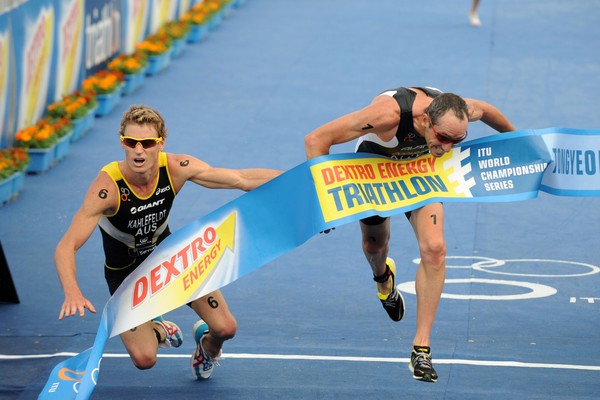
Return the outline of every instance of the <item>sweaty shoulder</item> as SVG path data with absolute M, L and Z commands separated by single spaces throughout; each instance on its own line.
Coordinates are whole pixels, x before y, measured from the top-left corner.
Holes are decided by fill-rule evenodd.
M 370 105 L 371 108 L 378 110 L 378 112 L 392 116 L 398 119 L 401 111 L 400 106 L 396 100 L 394 99 L 393 94 L 388 94 L 384 92 L 373 99 Z
M 109 175 L 109 172 L 103 169 L 99 173 L 90 186 L 84 202 L 84 206 L 87 206 L 88 212 L 94 210 L 99 214 L 109 214 L 118 207 L 119 201 L 119 190 L 114 178 Z
M 176 166 L 179 166 L 184 167 L 188 164 L 191 157 L 192 156 L 184 155 L 186 154 L 181 154 L 165 153 L 167 157 L 167 160 L 169 169 L 171 169 Z
M 170 176 L 177 190 L 178 190 L 183 186 L 185 182 L 198 174 L 203 168 L 207 164 L 192 156 L 185 154 L 177 154 L 167 153 L 167 163 Z
M 359 111 L 356 115 L 362 130 L 365 133 L 373 133 L 378 135 L 383 140 L 389 140 L 396 132 L 400 119 L 400 108 L 394 98 L 384 95 L 379 95 L 373 99 L 371 103 L 366 107 Z
M 188 155 L 184 154 L 178 154 L 166 153 L 167 161 L 167 167 L 171 176 L 174 177 L 184 176 L 184 180 L 187 179 L 186 175 L 190 169 L 190 165 L 192 162 L 192 157 Z
M 481 106 L 482 102 L 476 99 L 468 98 L 466 98 L 464 99 L 467 105 L 468 111 L 468 119 L 471 123 L 472 122 L 480 120 L 483 114 L 482 108 Z

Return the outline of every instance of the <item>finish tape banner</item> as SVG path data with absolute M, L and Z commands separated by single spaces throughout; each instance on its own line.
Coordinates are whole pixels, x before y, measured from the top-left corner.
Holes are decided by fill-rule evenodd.
M 557 129 L 519 131 L 491 136 L 464 143 L 438 159 L 429 154 L 413 160 L 397 160 L 361 153 L 327 155 L 305 162 L 171 234 L 123 283 L 105 305 L 93 347 L 58 364 L 52 372 L 38 399 L 88 399 L 97 383 L 104 346 L 108 339 L 220 288 L 255 270 L 302 244 L 322 231 L 374 215 L 389 216 L 412 210 L 433 202 L 507 202 L 535 198 L 539 191 L 566 196 L 600 196 L 600 130 Z

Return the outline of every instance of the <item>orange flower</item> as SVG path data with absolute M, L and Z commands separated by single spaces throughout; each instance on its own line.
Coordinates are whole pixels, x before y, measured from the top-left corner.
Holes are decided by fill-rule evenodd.
M 118 71 L 99 70 L 96 74 L 89 77 L 82 82 L 83 91 L 99 94 L 107 94 L 116 91 L 119 87 L 124 79 L 123 74 Z
M 168 22 L 160 29 L 158 33 L 166 35 L 173 39 L 181 39 L 185 37 L 189 33 L 190 29 L 190 25 L 189 21 L 183 20 L 178 21 L 172 21 Z
M 30 161 L 29 155 L 26 149 L 18 148 L 9 148 L 7 149 L 0 149 L 0 181 L 10 176 L 16 172 L 22 171 L 26 169 Z
M 54 123 L 45 118 L 43 118 L 34 125 L 22 129 L 15 134 L 15 147 L 22 148 L 48 148 L 55 144 L 59 137 L 70 129 L 70 124 L 67 119 L 59 120 L 59 127 L 67 130 L 57 131 Z
M 108 69 L 113 72 L 117 71 L 124 74 L 135 74 L 140 72 L 142 68 L 147 65 L 147 56 L 143 52 L 137 51 L 131 54 L 123 54 L 113 59 L 108 65 Z
M 141 52 L 149 56 L 154 56 L 159 55 L 166 52 L 172 45 L 172 39 L 166 32 L 165 28 L 160 28 L 157 32 L 153 34 L 148 36 L 145 40 L 136 44 L 136 49 Z
M 207 23 L 210 19 L 210 17 L 214 11 L 212 9 L 206 2 L 198 3 L 191 7 L 191 9 L 182 16 L 181 20 L 187 23 L 191 23 L 195 25 L 199 25 Z
M 83 93 L 78 91 L 69 95 L 65 96 L 58 102 L 51 104 L 47 107 L 47 117 L 54 118 L 78 119 L 88 114 L 88 112 L 96 106 L 96 98 L 88 93 Z
M 165 42 L 158 40 L 160 41 L 149 42 L 151 41 L 144 41 L 137 44 L 136 47 L 137 49 L 146 53 L 149 55 L 159 55 L 167 51 L 168 47 Z
M 47 139 L 52 135 L 53 135 L 55 131 L 52 126 L 46 125 L 35 133 L 33 137 L 35 140 L 39 141 L 43 141 Z

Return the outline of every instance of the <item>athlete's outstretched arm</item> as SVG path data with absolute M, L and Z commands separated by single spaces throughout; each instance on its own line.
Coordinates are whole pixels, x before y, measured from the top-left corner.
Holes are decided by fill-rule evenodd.
M 374 133 L 380 135 L 383 140 L 390 140 L 389 133 L 395 134 L 398 125 L 400 121 L 400 110 L 396 102 L 392 97 L 386 96 L 377 96 L 370 105 L 360 110 L 345 115 L 325 124 L 306 135 L 304 140 L 307 159 L 311 159 L 323 155 L 329 154 L 330 148 L 334 145 L 348 142 L 356 139 L 368 133 Z
M 95 314 L 96 310 L 90 301 L 82 295 L 76 276 L 76 253 L 90 237 L 103 213 L 108 211 L 116 206 L 118 197 L 117 188 L 107 175 L 101 172 L 91 185 L 80 208 L 75 214 L 68 229 L 57 245 L 54 256 L 54 260 L 59 278 L 64 291 L 65 298 L 59 314 L 60 319 L 78 314 L 83 317 L 86 308 Z
M 248 191 L 253 189 L 281 174 L 283 172 L 278 170 L 258 168 L 246 169 L 240 169 L 216 168 L 203 161 L 191 156 L 182 154 L 168 154 L 169 160 L 169 169 L 177 191 L 188 180 L 208 188 L 219 189 L 237 189 Z
M 514 131 L 515 129 L 511 122 L 508 119 L 498 108 L 484 101 L 473 99 L 464 99 L 467 103 L 469 111 L 469 121 L 476 121 L 480 120 L 497 131 L 500 132 L 505 132 Z

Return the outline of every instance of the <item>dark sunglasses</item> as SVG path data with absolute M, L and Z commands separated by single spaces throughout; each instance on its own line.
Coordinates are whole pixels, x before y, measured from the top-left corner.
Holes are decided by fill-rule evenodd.
M 437 132 L 432 123 L 431 128 L 437 139 L 440 143 L 445 144 L 451 144 L 455 145 L 460 143 L 465 140 L 468 134 L 468 132 L 464 132 L 466 133 L 460 138 L 456 139 L 457 138 L 452 138 L 442 133 Z
M 123 143 L 128 147 L 132 148 L 136 148 L 137 144 L 140 143 L 144 149 L 148 149 L 155 146 L 159 143 L 163 141 L 163 138 L 135 138 L 127 136 L 121 136 L 120 138 L 122 143 Z
M 460 143 L 464 140 L 465 140 L 468 134 L 467 130 L 464 135 L 460 138 L 457 139 L 455 138 L 450 137 L 445 134 L 437 132 L 434 127 L 434 124 L 426 109 L 425 113 L 429 120 L 431 128 L 438 141 L 443 144 L 451 144 L 455 145 Z

